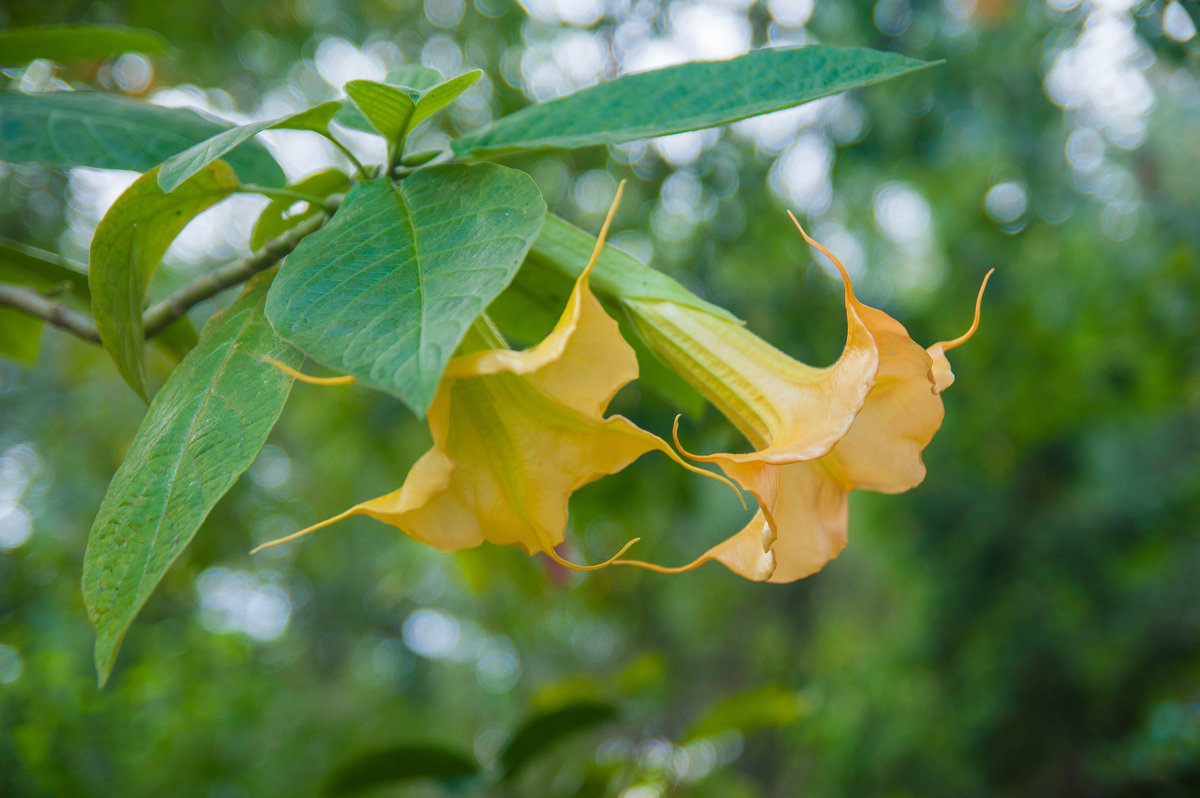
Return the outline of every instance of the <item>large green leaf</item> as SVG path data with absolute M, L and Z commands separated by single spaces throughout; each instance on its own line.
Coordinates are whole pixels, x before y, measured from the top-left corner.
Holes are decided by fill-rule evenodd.
M 574 148 L 639 139 L 710 127 L 786 108 L 852 88 L 878 82 L 931 65 L 921 61 L 870 49 L 813 46 L 797 48 L 758 50 L 730 60 L 690 63 L 623 77 L 550 101 L 532 105 L 451 143 L 459 155 L 479 155 L 540 148 Z
M 0 64 L 19 64 L 42 58 L 60 62 L 89 59 L 100 59 L 130 51 L 155 54 L 164 52 L 169 45 L 161 35 L 149 30 L 116 26 L 65 26 L 26 27 L 0 31 Z
M 144 335 L 142 315 L 146 289 L 153 274 L 172 241 L 197 214 L 230 195 L 239 183 L 226 162 L 217 161 L 202 170 L 169 196 L 157 184 L 156 170 L 149 171 L 133 183 L 109 209 L 97 228 L 91 244 L 89 275 L 93 312 L 102 343 L 113 358 L 122 376 L 143 398 L 147 397 L 143 347 Z
M 83 568 L 83 595 L 97 635 L 95 661 L 101 685 L 107 680 L 123 635 L 172 562 L 177 558 L 218 500 L 254 460 L 284 406 L 293 379 L 262 360 L 267 357 L 297 367 L 302 356 L 275 334 L 263 314 L 268 279 L 266 275 L 253 281 L 239 300 L 209 321 L 198 344 L 174 372 L 152 402 L 124 460 L 112 480 L 90 533 Z
M 275 119 L 238 126 L 222 132 L 166 159 L 158 170 L 158 183 L 163 190 L 169 193 L 210 163 L 222 157 L 247 140 L 261 132 L 274 129 L 306 130 L 321 133 L 326 132 L 330 121 L 342 105 L 337 101 L 330 101 L 298 113 Z
M 106 94 L 91 92 L 64 92 L 30 95 L 0 91 L 0 160 L 12 162 L 35 162 L 63 168 L 81 166 L 145 172 L 172 156 L 229 128 L 228 124 L 205 117 L 189 109 L 165 108 Z M 230 153 L 226 159 L 243 181 L 279 187 L 286 182 L 282 171 L 263 144 L 249 140 Z
M 340 766 L 327 776 L 322 794 L 332 796 L 352 795 L 388 785 L 395 785 L 421 779 L 432 779 L 450 787 L 476 775 L 480 767 L 467 755 L 454 750 L 426 744 L 411 744 L 395 746 L 363 755 Z
M 591 701 L 572 704 L 530 717 L 518 728 L 507 745 L 500 753 L 499 760 L 502 776 L 506 780 L 514 777 L 531 761 L 565 738 L 614 719 L 617 715 L 616 707 L 608 703 Z
M 303 241 L 284 263 L 267 304 L 267 315 L 280 333 L 320 363 L 401 398 L 419 415 L 423 415 L 434 395 L 440 376 L 471 323 L 511 280 L 540 228 L 546 207 L 534 183 L 523 173 L 490 163 L 476 166 L 450 165 L 421 170 L 398 184 L 383 178 L 355 183 L 331 221 Z

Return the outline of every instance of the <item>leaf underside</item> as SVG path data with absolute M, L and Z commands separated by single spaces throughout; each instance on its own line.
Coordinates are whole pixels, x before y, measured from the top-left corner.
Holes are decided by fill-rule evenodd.
M 259 278 L 236 303 L 208 322 L 199 344 L 189 353 L 155 398 L 107 492 L 91 530 L 84 559 L 82 586 L 88 613 L 97 631 L 95 660 L 100 683 L 107 681 L 123 635 L 172 562 L 177 558 L 216 503 L 257 456 L 284 405 L 293 380 L 261 359 L 267 357 L 298 367 L 303 357 L 273 332 L 263 313 L 267 280 Z

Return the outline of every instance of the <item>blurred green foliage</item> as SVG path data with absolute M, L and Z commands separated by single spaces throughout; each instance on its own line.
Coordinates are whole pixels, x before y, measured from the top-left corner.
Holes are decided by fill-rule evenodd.
M 520 719 L 585 699 L 616 703 L 619 719 L 569 739 L 519 773 L 513 794 L 542 796 L 1193 795 L 1200 791 L 1200 544 L 1200 336 L 1200 86 L 1194 4 L 989 0 L 694 4 L 533 2 L 432 2 L 66 3 L 7 0 L 0 25 L 121 23 L 161 32 L 176 46 L 175 55 L 6 71 L 31 85 L 59 78 L 142 95 L 186 83 L 216 111 L 270 115 L 263 98 L 332 99 L 341 69 L 423 62 L 446 73 L 478 66 L 487 75 L 441 123 L 452 133 L 663 54 L 701 55 L 713 29 L 756 46 L 802 40 L 888 49 L 948 65 L 757 125 L 652 144 L 512 158 L 535 177 L 553 211 L 594 230 L 620 177 L 631 179 L 613 237 L 808 362 L 830 362 L 844 333 L 838 287 L 785 221 L 789 206 L 853 269 L 860 295 L 894 314 L 925 344 L 961 332 L 982 273 L 996 266 L 980 333 L 957 353 L 944 428 L 926 452 L 927 483 L 902 496 L 854 495 L 847 552 L 818 575 L 784 587 L 748 583 L 714 565 L 675 578 L 616 568 L 581 577 L 497 546 L 444 556 L 365 519 L 250 559 L 251 546 L 395 487 L 429 437 L 396 401 L 363 389 L 297 388 L 267 451 L 210 518 L 132 628 L 108 689 L 96 691 L 78 577 L 87 528 L 144 410 L 99 350 L 48 330 L 36 369 L 0 360 L 0 795 L 311 795 L 336 767 L 391 745 L 441 746 L 494 767 Z M 657 457 L 577 494 L 569 533 L 582 558 L 598 559 L 635 534 L 640 558 L 682 563 L 737 527 L 741 508 Z M 77 258 L 89 177 L 0 163 L 0 236 Z M 666 431 L 676 408 L 635 386 L 617 400 L 648 429 Z M 740 445 L 713 412 L 684 422 L 684 438 L 698 449 Z M 444 795 L 434 781 L 393 794 Z M 203 267 L 183 258 L 173 279 Z

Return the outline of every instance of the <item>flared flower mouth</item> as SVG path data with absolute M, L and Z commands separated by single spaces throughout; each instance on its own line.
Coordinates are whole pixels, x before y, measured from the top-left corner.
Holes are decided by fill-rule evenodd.
M 566 567 L 584 571 L 605 566 L 637 541 L 631 541 L 607 562 L 585 567 L 565 561 L 554 549 L 564 539 L 570 495 L 585 484 L 621 470 L 648 451 L 662 451 L 684 467 L 728 483 L 726 479 L 685 462 L 666 442 L 620 415 L 604 416 L 612 397 L 639 374 L 635 353 L 589 288 L 590 273 L 601 250 L 621 193 L 619 188 L 588 265 L 576 281 L 563 314 L 545 340 L 529 350 L 509 350 L 498 332 L 484 316 L 471 327 L 460 354 L 449 362 L 427 417 L 434 444 L 413 466 L 400 489 L 350 508 L 331 518 L 254 550 L 292 540 L 355 514 L 368 515 L 444 552 L 490 543 L 519 546 L 529 553 L 543 553 Z
M 654 350 L 716 404 L 757 449 L 748 453 L 688 454 L 675 438 L 680 450 L 693 459 L 717 464 L 730 478 L 757 498 L 760 510 L 742 530 L 685 567 L 666 568 L 636 561 L 621 561 L 667 572 L 687 570 L 714 559 L 743 576 L 759 581 L 790 582 L 814 573 L 844 550 L 847 538 L 847 496 L 856 487 L 888 493 L 899 493 L 920 484 L 926 473 L 920 454 L 941 425 L 944 413 L 940 392 L 954 380 L 944 352 L 967 341 L 977 328 L 983 286 L 977 299 L 975 321 L 963 337 L 925 349 L 912 340 L 904 326 L 884 312 L 861 303 L 841 262 L 808 235 L 792 216 L 804 239 L 829 257 L 841 274 L 845 291 L 847 338 L 843 353 L 833 365 L 822 370 L 796 362 L 743 328 L 699 310 L 667 302 L 631 301 L 626 303 L 639 331 Z

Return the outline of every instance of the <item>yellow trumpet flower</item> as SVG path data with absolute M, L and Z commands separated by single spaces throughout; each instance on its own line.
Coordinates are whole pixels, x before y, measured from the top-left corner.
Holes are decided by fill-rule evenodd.
M 474 325 L 463 345 L 469 351 L 450 360 L 427 416 L 434 446 L 415 463 L 399 490 L 357 505 L 336 516 L 254 550 L 286 542 L 355 514 L 365 514 L 398 528 L 410 536 L 443 551 L 475 547 L 484 541 L 521 546 L 530 554 L 541 552 L 567 567 L 582 571 L 603 567 L 625 551 L 636 539 L 605 563 L 585 567 L 564 561 L 554 550 L 564 539 L 570 495 L 580 487 L 624 468 L 648 451 L 659 450 L 691 470 L 724 481 L 728 480 L 683 461 L 666 442 L 621 416 L 603 416 L 616 391 L 638 376 L 636 355 L 591 291 L 588 280 L 620 198 L 619 188 L 588 265 L 576 282 L 564 312 L 551 333 L 538 345 L 526 351 L 507 350 L 499 334 L 484 317 Z
M 757 451 L 688 456 L 717 464 L 733 480 L 756 496 L 760 509 L 743 529 L 686 566 L 671 569 L 637 561 L 619 561 L 669 573 L 687 571 L 713 559 L 741 575 L 755 581 L 790 582 L 815 573 L 842 551 L 847 542 L 847 498 L 855 487 L 890 493 L 902 492 L 920 483 L 926 475 L 921 453 L 941 424 L 944 413 L 940 392 L 954 380 L 944 352 L 966 342 L 977 328 L 983 286 L 976 303 L 975 324 L 960 338 L 924 349 L 914 342 L 899 321 L 856 300 L 848 273 L 832 254 L 807 236 L 796 221 L 805 240 L 827 255 L 840 271 L 844 282 L 848 331 L 846 347 L 837 362 L 824 370 L 797 362 L 741 327 L 701 310 L 666 301 L 626 300 L 636 327 L 655 352 L 699 389 L 743 432 Z

